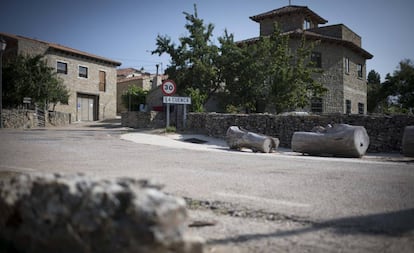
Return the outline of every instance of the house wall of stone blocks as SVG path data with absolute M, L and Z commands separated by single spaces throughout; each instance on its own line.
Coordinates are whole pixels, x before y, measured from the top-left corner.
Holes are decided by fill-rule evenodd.
M 333 43 L 322 42 L 316 44 L 312 51 L 321 53 L 322 61 L 321 73 L 314 74 L 314 78 L 328 89 L 327 93 L 323 98 L 323 113 L 346 113 L 346 100 L 351 100 L 351 114 L 359 114 L 358 105 L 360 103 L 364 105 L 364 114 L 366 110 L 367 99 L 366 94 L 367 86 L 365 77 L 366 75 L 366 69 L 363 65 L 363 77 L 358 78 L 357 63 L 365 64 L 365 59 L 352 51 L 340 45 Z M 294 51 L 298 48 L 300 41 L 296 39 L 291 39 L 289 47 Z M 346 73 L 345 68 L 345 58 L 348 58 L 350 63 L 349 73 Z
M 318 27 L 316 31 L 320 34 L 337 38 L 340 38 L 344 40 L 350 41 L 357 45 L 357 46 L 361 47 L 361 37 L 355 33 L 346 26 L 342 24 L 337 24 L 339 25 L 333 25 L 322 27 Z M 312 29 L 309 30 L 312 31 Z
M 344 94 L 343 85 L 343 58 L 340 52 L 342 51 L 338 46 L 334 44 L 325 43 L 323 44 L 317 45 L 313 51 L 320 52 L 322 57 L 322 73 L 316 75 L 316 80 L 323 84 L 323 86 L 329 90 L 323 98 L 323 112 L 330 113 L 343 113 L 343 98 Z
M 62 79 L 64 83 L 70 90 L 69 105 L 64 105 L 60 104 L 56 106 L 56 110 L 71 114 L 74 121 L 79 121 L 78 110 L 77 99 L 79 95 L 90 95 L 98 98 L 97 104 L 98 108 L 97 112 L 98 116 L 97 120 L 102 120 L 116 117 L 116 82 L 116 68 L 112 65 L 107 64 L 87 59 L 83 59 L 79 57 L 57 52 L 50 52 L 47 56 L 48 65 L 56 69 L 57 61 L 67 63 L 67 74 L 59 73 L 58 77 Z M 99 86 L 99 71 L 105 71 L 106 79 L 105 91 L 100 91 Z M 88 68 L 88 78 L 78 77 L 79 66 L 83 66 Z
M 46 44 L 40 43 L 36 43 L 32 41 L 28 40 L 19 40 L 18 43 L 18 54 L 29 55 L 33 56 L 38 55 L 42 55 L 46 53 L 47 49 L 48 48 Z
M 280 27 L 281 31 L 287 31 L 296 29 L 299 27 L 303 27 L 304 22 L 305 18 L 301 15 L 299 14 L 290 14 L 292 15 L 281 17 L 275 17 L 271 19 L 266 19 L 261 21 L 260 26 L 260 36 L 264 36 L 271 35 L 274 31 L 274 27 L 276 21 Z M 308 20 L 310 23 L 310 28 L 318 27 L 317 23 L 312 20 Z
M 17 56 L 18 55 L 27 55 L 32 56 L 39 55 L 43 55 L 48 65 L 53 69 L 57 71 L 57 62 L 64 62 L 67 66 L 67 73 L 58 73 L 57 77 L 61 79 L 64 85 L 68 88 L 70 95 L 68 105 L 61 104 L 57 104 L 54 110 L 70 114 L 71 121 L 76 121 L 80 120 L 79 97 L 83 96 L 88 98 L 92 98 L 94 114 L 92 118 L 86 120 L 102 120 L 116 117 L 116 88 L 117 78 L 116 68 L 120 63 L 84 52 L 59 45 L 38 40 L 10 34 L 1 34 L 7 41 L 9 54 L 5 54 L 5 61 Z M 79 70 L 80 66 L 86 67 L 88 72 L 87 77 L 80 77 Z M 105 85 L 104 89 L 100 88 L 100 72 L 105 73 Z
M 362 48 L 362 38 L 346 26 L 342 24 L 329 25 L 320 27 L 320 25 L 328 22 L 304 6 L 298 6 L 290 5 L 251 17 L 253 21 L 260 23 L 260 36 L 266 36 L 271 35 L 274 31 L 274 26 L 277 22 L 281 30 L 282 34 L 290 37 L 290 47 L 294 52 L 299 46 L 301 38 L 304 35 L 308 43 L 317 43 L 312 52 L 321 53 L 321 65 L 320 70 L 322 73 L 314 74 L 314 78 L 328 89 L 326 95 L 322 97 L 322 113 L 366 114 L 367 110 L 367 101 L 366 60 L 373 56 Z M 307 111 L 312 111 L 312 105 L 307 108 L 302 108 Z M 321 111 L 319 107 L 314 111 Z

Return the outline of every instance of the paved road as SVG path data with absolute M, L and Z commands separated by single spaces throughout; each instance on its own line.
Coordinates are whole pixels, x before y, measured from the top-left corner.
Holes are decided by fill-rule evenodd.
M 113 124 L 97 123 L 92 125 L 74 125 L 69 128 L 26 130 L 0 130 L 0 171 L 40 172 L 80 172 L 99 177 L 115 177 L 124 176 L 153 179 L 165 185 L 165 191 L 194 200 L 193 212 L 194 219 L 220 219 L 220 223 L 216 226 L 194 231 L 209 239 L 210 250 L 221 245 L 235 245 L 237 253 L 246 248 L 250 251 L 272 252 L 273 247 L 285 248 L 296 253 L 305 250 L 316 251 L 333 251 L 337 249 L 355 251 L 414 251 L 414 163 L 410 160 L 391 157 L 370 157 L 362 159 L 319 158 L 292 154 L 287 151 L 269 154 L 230 151 L 217 145 L 208 147 L 204 144 L 186 144 L 170 138 L 131 132 Z M 275 223 L 280 230 L 275 234 Z M 304 240 L 313 241 L 304 245 Z M 263 247 L 263 241 L 269 245 Z

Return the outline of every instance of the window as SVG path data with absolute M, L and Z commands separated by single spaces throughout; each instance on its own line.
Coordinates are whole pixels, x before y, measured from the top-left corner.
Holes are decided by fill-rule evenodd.
M 350 70 L 350 65 L 349 58 L 345 58 L 345 73 L 348 74 L 349 74 Z
M 311 99 L 311 112 L 316 113 L 322 113 L 323 111 L 322 102 L 322 98 L 319 98 L 315 97 Z
M 57 61 L 57 73 L 67 74 L 67 63 L 63 62 Z
M 309 29 L 311 28 L 311 24 L 309 20 L 307 19 L 305 19 L 303 24 L 303 28 L 304 30 Z
M 363 65 L 361 64 L 357 64 L 357 67 L 358 77 L 361 78 L 363 77 Z
M 346 114 L 351 114 L 351 100 L 346 100 Z
M 83 66 L 79 66 L 79 77 L 86 78 L 88 78 L 88 68 Z
M 99 71 L 99 91 L 105 92 L 106 90 L 106 72 L 104 71 Z
M 314 66 L 318 68 L 322 68 L 322 60 L 321 56 L 322 57 L 320 52 L 312 52 L 311 55 L 311 60 L 314 64 Z
M 364 103 L 358 103 L 358 113 L 360 114 L 364 114 Z

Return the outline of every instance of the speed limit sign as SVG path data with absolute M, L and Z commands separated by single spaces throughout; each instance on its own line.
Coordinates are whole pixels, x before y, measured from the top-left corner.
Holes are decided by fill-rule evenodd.
M 174 94 L 175 94 L 177 87 L 173 80 L 166 80 L 161 84 L 162 91 L 166 96 L 170 96 Z

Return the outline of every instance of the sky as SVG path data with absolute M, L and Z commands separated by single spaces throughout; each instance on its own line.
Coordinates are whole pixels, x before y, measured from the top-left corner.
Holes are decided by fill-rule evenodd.
M 55 43 L 122 62 L 121 68 L 131 67 L 142 68 L 155 74 L 156 64 L 160 64 L 162 72 L 169 63 L 169 55 L 152 55 L 151 51 L 156 48 L 156 37 L 167 35 L 174 41 L 188 34 L 185 28 L 186 21 L 183 12 L 193 13 L 195 3 L 197 6 L 198 16 L 204 20 L 205 24 L 212 23 L 215 27 L 213 35 L 215 39 L 224 34 L 225 29 L 234 35 L 237 41 L 259 36 L 259 24 L 249 19 L 249 17 L 288 5 L 290 0 L 69 0 L 0 0 L 0 31 Z M 362 37 L 362 47 L 375 56 L 367 62 L 367 73 L 373 69 L 381 74 L 382 81 L 387 73 L 393 73 L 402 59 L 414 59 L 414 14 L 414 0 L 291 0 L 292 5 L 307 6 L 329 22 L 325 25 L 344 24 Z

